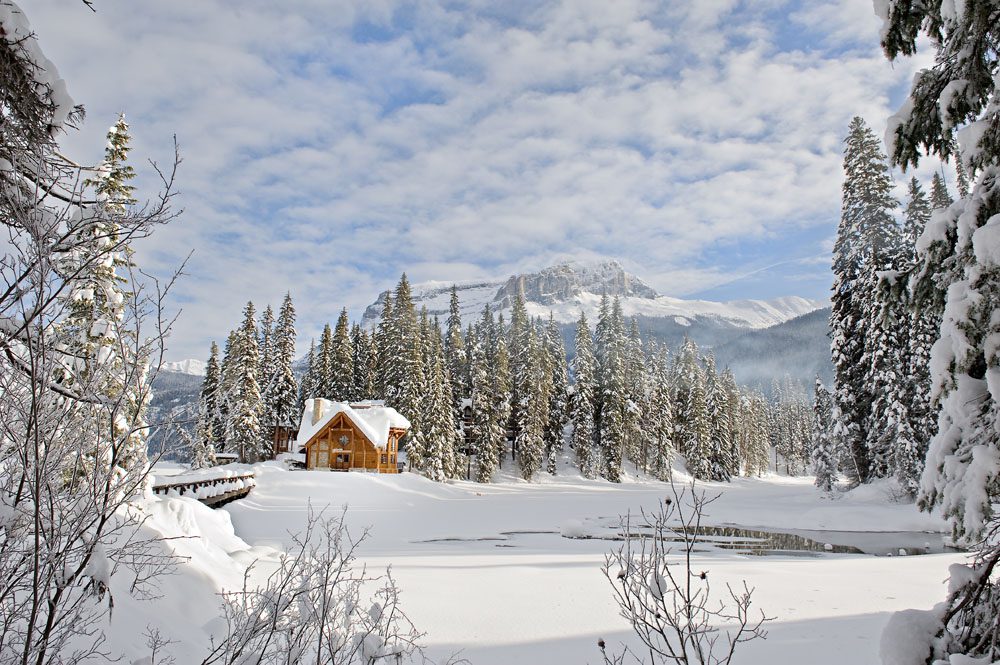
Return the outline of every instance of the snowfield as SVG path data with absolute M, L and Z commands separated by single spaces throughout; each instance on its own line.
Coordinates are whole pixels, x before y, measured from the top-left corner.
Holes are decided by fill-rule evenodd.
M 438 659 L 457 653 L 479 665 L 522 663 L 599 663 L 598 638 L 604 638 L 612 649 L 631 639 L 599 568 L 614 541 L 563 537 L 606 533 L 618 514 L 656 506 L 670 491 L 662 482 L 633 481 L 620 484 L 586 480 L 565 466 L 561 475 L 530 484 L 510 478 L 489 486 L 466 482 L 438 485 L 412 473 L 396 476 L 290 471 L 272 463 L 257 466 L 258 484 L 249 497 L 218 511 L 217 521 L 229 514 L 241 545 L 228 541 L 223 548 L 238 551 L 238 565 L 256 553 L 268 556 L 289 544 L 289 532 L 303 528 L 307 506 L 336 511 L 348 505 L 348 523 L 355 532 L 371 528 L 360 559 L 371 571 L 390 566 L 402 590 L 404 607 L 425 638 L 429 656 Z M 961 553 L 900 557 L 830 554 L 803 556 L 751 556 L 713 549 L 701 555 L 695 566 L 708 571 L 715 591 L 724 591 L 724 583 L 745 580 L 756 589 L 755 604 L 773 618 L 766 641 L 746 645 L 737 663 L 878 663 L 879 637 L 892 612 L 908 608 L 928 608 L 944 598 L 949 565 L 966 559 Z M 699 483 L 699 488 L 723 494 L 709 509 L 708 524 L 851 531 L 941 531 L 944 524 L 909 505 L 892 502 L 888 485 L 869 486 L 835 499 L 826 498 L 812 486 L 812 479 L 771 476 L 758 480 L 742 479 L 729 483 Z M 226 583 L 232 576 L 212 573 L 213 582 Z M 208 512 L 196 505 L 191 513 Z

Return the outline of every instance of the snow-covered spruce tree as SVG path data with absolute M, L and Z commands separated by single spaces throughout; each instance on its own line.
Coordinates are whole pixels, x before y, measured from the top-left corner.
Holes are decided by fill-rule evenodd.
M 711 475 L 710 438 L 710 426 L 706 398 L 706 380 L 704 371 L 698 359 L 698 350 L 693 340 L 686 338 L 675 360 L 673 369 L 674 441 L 678 451 L 684 456 L 688 472 L 695 478 L 708 479 Z
M 149 294 L 140 278 L 129 282 L 120 315 L 108 320 L 117 339 L 114 357 L 106 355 L 87 367 L 87 376 L 70 374 L 76 361 L 62 332 L 70 315 L 64 298 L 91 266 L 108 266 L 127 258 L 125 251 L 170 219 L 171 172 L 163 173 L 167 189 L 152 202 L 113 213 L 114 195 L 95 201 L 92 188 L 81 184 L 88 173 L 65 158 L 57 141 L 82 118 L 82 109 L 74 106 L 54 65 L 44 55 L 19 7 L 7 0 L 0 4 L 0 214 L 4 229 L 3 257 L 0 267 L 4 288 L 0 298 L 0 419 L 4 429 L 0 486 L 4 515 L 0 554 L 0 624 L 0 662 L 40 665 L 73 665 L 114 660 L 106 641 L 115 578 L 134 572 L 135 559 L 121 543 L 135 544 L 143 515 L 129 506 L 148 483 L 148 466 L 132 455 L 136 442 L 132 435 L 146 426 L 131 386 L 148 391 L 146 359 L 159 357 L 165 347 L 156 325 L 162 313 L 162 298 Z M 99 461 L 83 483 L 80 465 L 86 457 Z M 108 243 L 95 241 L 112 226 L 117 239 Z M 127 386 L 112 393 L 105 390 L 125 377 Z
M 219 386 L 216 394 L 214 419 L 222 425 L 222 438 L 216 441 L 216 452 L 232 452 L 229 446 L 231 435 L 230 405 L 235 393 L 235 384 L 234 361 L 238 346 L 238 330 L 231 330 L 228 334 L 224 346 L 220 368 L 220 375 Z
M 386 390 L 385 397 L 387 403 L 395 408 L 410 421 L 411 427 L 404 440 L 404 445 L 410 465 L 418 469 L 422 468 L 423 457 L 423 400 L 427 390 L 421 327 L 412 298 L 409 282 L 404 272 L 393 296 L 392 321 L 387 328 L 385 356 L 379 349 L 380 359 L 384 358 L 383 369 L 385 373 L 382 378 Z
M 596 370 L 592 336 L 585 314 L 581 312 L 580 318 L 577 324 L 575 338 L 575 355 L 572 362 L 572 372 L 574 379 L 570 419 L 572 426 L 572 443 L 577 463 L 583 475 L 588 478 L 594 478 L 598 475 L 601 463 L 599 450 L 596 445 L 594 426 L 595 410 L 595 393 L 597 389 Z
M 708 454 L 709 458 L 709 478 L 718 481 L 730 481 L 730 470 L 734 464 L 732 457 L 732 439 L 731 422 L 727 412 L 728 402 L 716 365 L 713 353 L 708 353 L 703 360 L 705 380 L 705 397 L 709 430 Z
M 331 393 L 330 398 L 336 401 L 350 401 L 354 399 L 354 351 L 350 333 L 350 324 L 346 307 L 340 312 L 333 335 L 330 374 Z
M 265 432 L 273 431 L 275 427 L 286 428 L 293 428 L 297 427 L 301 413 L 297 408 L 298 387 L 292 366 L 294 360 L 296 339 L 295 312 L 290 294 L 286 293 L 276 323 L 274 336 L 272 368 L 264 398 L 267 416 Z
M 466 347 L 468 351 L 471 385 L 472 430 L 471 436 L 476 458 L 476 474 L 475 479 L 479 482 L 490 482 L 499 467 L 499 454 L 503 437 L 503 423 L 497 421 L 489 356 L 490 332 L 492 325 L 492 315 L 487 304 L 484 309 L 483 317 L 474 334 L 467 342 Z
M 395 397 L 393 393 L 397 367 L 394 363 L 394 359 L 388 355 L 393 349 L 395 334 L 393 329 L 395 324 L 393 294 L 389 292 L 386 296 L 380 320 L 373 334 L 373 344 L 375 348 L 375 382 L 376 392 L 380 399 L 386 400 L 387 404 L 393 407 Z
M 463 420 L 462 401 L 471 395 L 470 380 L 469 358 L 463 335 L 460 305 L 457 289 L 453 284 L 450 295 L 449 306 L 449 313 L 445 338 L 445 350 L 446 364 L 451 381 L 452 391 L 451 399 L 456 430 L 461 430 Z
M 626 451 L 629 458 L 643 473 L 649 473 L 650 461 L 649 439 L 646 422 L 648 415 L 648 390 L 645 353 L 637 322 L 631 319 L 628 337 L 625 343 L 625 361 L 627 405 L 625 424 L 626 436 Z
M 856 116 L 851 122 L 845 142 L 844 159 L 845 179 L 842 188 L 842 212 L 834 249 L 833 270 L 835 278 L 832 297 L 831 329 L 832 341 L 831 348 L 835 374 L 834 401 L 834 434 L 840 437 L 853 462 L 846 471 L 854 482 L 867 482 L 871 476 L 871 458 L 867 446 L 870 409 L 873 397 L 866 383 L 866 367 L 863 361 L 865 340 L 869 337 L 863 299 L 875 287 L 875 271 L 886 269 L 880 260 L 885 244 L 885 231 L 896 224 L 890 212 L 898 204 L 892 196 L 893 184 L 878 140 L 862 118 Z
M 223 440 L 225 431 L 225 424 L 219 413 L 217 402 L 220 397 L 221 372 L 219 362 L 219 350 L 217 344 L 213 341 L 210 348 L 210 355 L 206 365 L 206 370 L 200 393 L 199 399 L 207 424 L 207 428 L 203 433 L 206 439 L 214 445 Z
M 745 419 L 744 428 L 745 436 L 742 440 L 743 447 L 741 453 L 744 463 L 744 474 L 748 476 L 760 476 L 768 471 L 770 460 L 770 437 L 768 432 L 769 420 L 769 405 L 765 396 L 759 391 L 755 390 L 746 397 L 748 406 L 745 412 Z
M 619 299 L 615 297 L 603 325 L 604 341 L 599 370 L 599 390 L 601 397 L 601 416 L 599 428 L 599 443 L 603 464 L 602 475 L 611 482 L 620 482 L 628 437 L 628 421 L 629 399 L 627 381 L 627 340 Z
M 295 410 L 298 419 L 305 410 L 307 401 L 318 396 L 317 387 L 318 384 L 316 374 L 317 362 L 315 341 L 311 339 L 309 352 L 306 357 L 306 369 L 299 384 L 298 397 Z
M 351 335 L 353 351 L 353 379 L 354 383 L 353 392 L 356 399 L 363 400 L 372 400 L 377 399 L 376 382 L 377 363 L 375 347 L 372 336 L 359 325 L 354 324 Z
M 742 396 L 733 372 L 727 367 L 720 376 L 719 387 L 721 395 L 719 417 L 721 422 L 720 431 L 728 432 L 728 442 L 722 449 L 722 461 L 725 471 L 729 477 L 740 476 L 743 464 L 740 454 L 739 437 L 743 421 L 742 404 Z
M 263 406 L 257 376 L 259 357 L 254 306 L 252 302 L 248 302 L 244 310 L 244 320 L 237 332 L 235 345 L 232 352 L 231 371 L 232 392 L 229 399 L 229 407 L 227 432 L 229 437 L 227 444 L 228 449 L 236 452 L 242 462 L 254 462 L 264 458 L 270 453 L 271 448 L 261 432 L 260 421 Z
M 837 479 L 839 454 L 835 447 L 837 439 L 832 436 L 830 419 L 832 406 L 830 393 L 818 378 L 815 383 L 813 411 L 813 433 L 811 453 L 810 458 L 816 486 L 823 491 L 832 491 Z
M 493 382 L 493 399 L 494 419 L 499 431 L 497 458 L 501 467 L 508 448 L 508 442 L 511 438 L 508 426 L 511 421 L 511 416 L 513 397 L 513 376 L 511 370 L 511 360 L 506 340 L 507 336 L 502 315 L 498 315 L 496 323 L 490 328 L 490 365 Z
M 519 396 L 522 401 L 523 417 L 516 435 L 515 443 L 518 452 L 516 460 L 522 478 L 531 481 L 542 468 L 545 449 L 545 435 L 549 417 L 549 397 L 552 387 L 552 375 L 542 337 L 544 333 L 535 322 L 529 322 L 527 329 L 527 360 L 525 368 L 526 381 L 521 385 Z
M 61 322 L 57 333 L 69 359 L 63 366 L 59 382 L 71 388 L 91 384 L 110 400 L 124 395 L 124 413 L 115 414 L 113 427 L 103 434 L 112 440 L 123 439 L 126 445 L 117 455 L 116 465 L 123 469 L 146 464 L 146 428 L 143 419 L 149 395 L 145 372 L 128 372 L 129 368 L 140 366 L 148 359 L 131 357 L 139 343 L 124 324 L 130 299 L 134 298 L 130 282 L 133 276 L 132 249 L 121 237 L 121 220 L 135 201 L 130 183 L 135 173 L 127 163 L 130 138 L 127 124 L 122 114 L 108 132 L 105 155 L 93 178 L 86 179 L 84 184 L 93 189 L 96 200 L 95 212 L 98 222 L 78 225 L 68 241 L 78 248 L 63 260 L 63 270 L 68 276 L 64 299 L 67 315 Z M 111 463 L 96 453 L 108 446 L 97 444 L 93 455 L 86 455 L 80 466 L 81 473 L 88 474 L 98 465 Z M 130 427 L 140 421 L 139 427 Z
M 315 378 L 314 389 L 316 393 L 315 397 L 321 397 L 325 399 L 334 399 L 333 370 L 333 360 L 334 352 L 333 331 L 330 325 L 326 324 L 322 332 L 316 353 L 315 362 Z
M 441 482 L 450 477 L 454 477 L 456 471 L 454 446 L 456 437 L 451 402 L 451 387 L 448 378 L 440 332 L 435 325 L 424 329 L 426 337 L 424 342 L 428 350 L 427 357 L 427 393 L 423 404 L 425 411 L 424 447 L 422 465 L 422 470 L 429 479 Z
M 258 348 L 259 354 L 258 379 L 263 396 L 267 394 L 268 381 L 274 372 L 274 352 L 275 320 L 273 307 L 269 303 L 261 315 L 257 331 L 258 335 Z
M 525 426 L 530 397 L 534 389 L 531 352 L 531 338 L 530 329 L 532 324 L 527 315 L 523 293 L 518 293 L 513 301 L 510 326 L 507 337 L 510 356 L 511 386 L 511 405 L 510 428 L 513 435 L 511 452 L 513 461 L 517 461 L 522 430 Z
M 215 446 L 213 440 L 212 424 L 210 415 L 211 411 L 206 403 L 206 396 L 204 390 L 199 400 L 198 416 L 194 435 L 190 436 L 182 430 L 182 435 L 189 439 L 190 451 L 190 464 L 192 469 L 205 469 L 216 465 Z
M 547 421 L 544 435 L 545 447 L 545 469 L 550 474 L 555 475 L 558 454 L 563 451 L 564 433 L 568 420 L 568 384 L 566 354 L 561 332 L 558 325 L 551 314 L 543 335 L 543 347 L 551 377 L 551 387 L 549 392 Z
M 944 178 L 940 174 L 936 173 L 932 176 L 932 183 L 930 197 L 930 206 L 932 211 L 948 208 L 954 201 L 949 192 Z M 928 213 L 927 223 L 931 217 Z
M 1000 327 L 1000 248 L 996 229 L 1000 203 L 1000 95 L 996 83 L 999 67 L 996 45 L 1000 40 L 1000 11 L 992 1 L 918 6 L 890 0 L 878 6 L 883 22 L 882 45 L 888 58 L 915 53 L 920 32 L 929 35 L 936 51 L 934 65 L 916 75 L 907 103 L 890 121 L 886 137 L 893 162 L 902 166 L 916 165 L 925 151 L 946 159 L 953 157 L 974 179 L 970 193 L 945 210 L 936 212 L 917 246 L 925 272 L 933 273 L 946 295 L 939 340 L 931 349 L 932 393 L 940 407 L 939 428 L 931 442 L 921 483 L 920 505 L 926 509 L 939 509 L 951 522 L 955 537 L 961 542 L 975 542 L 992 516 L 992 504 L 999 498 L 1000 438 L 997 429 L 1000 383 L 1000 346 L 996 342 Z
M 597 389 L 595 393 L 594 406 L 595 410 L 594 423 L 596 442 L 599 450 L 602 446 L 601 441 L 602 432 L 601 423 L 603 407 L 603 370 L 606 364 L 606 351 L 611 345 L 610 335 L 611 317 L 611 301 L 605 291 L 601 298 L 594 335 L 594 349 L 597 372 Z
M 649 376 L 650 391 L 647 427 L 652 446 L 650 467 L 648 471 L 660 480 L 670 480 L 672 473 L 672 465 L 674 454 L 673 436 L 675 427 L 671 392 L 671 380 L 667 348 L 663 347 L 654 352 L 650 361 Z

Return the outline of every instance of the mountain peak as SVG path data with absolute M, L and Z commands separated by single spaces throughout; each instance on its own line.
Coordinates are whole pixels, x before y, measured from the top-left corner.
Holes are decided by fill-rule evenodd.
M 592 263 L 569 261 L 546 268 L 538 272 L 511 276 L 497 292 L 494 299 L 500 309 L 509 308 L 518 293 L 522 293 L 526 301 L 545 306 L 560 304 L 574 299 L 585 293 L 600 295 L 654 299 L 658 296 L 657 292 L 637 277 L 625 271 L 619 262 L 612 260 Z

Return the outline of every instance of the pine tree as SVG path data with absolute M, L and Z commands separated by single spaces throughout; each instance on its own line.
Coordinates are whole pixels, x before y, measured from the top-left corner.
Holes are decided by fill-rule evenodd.
M 513 433 L 512 456 L 513 461 L 517 461 L 522 433 L 528 418 L 529 401 L 534 388 L 533 381 L 531 339 L 531 323 L 528 318 L 523 293 L 518 293 L 513 302 L 510 328 L 508 334 L 510 357 L 511 383 L 511 429 Z
M 385 349 L 379 348 L 380 359 L 384 358 L 382 379 L 387 404 L 395 408 L 410 421 L 411 427 L 404 441 L 409 463 L 416 469 L 422 468 L 424 448 L 422 401 L 426 393 L 426 381 L 423 338 L 421 328 L 413 302 L 408 279 L 404 272 L 397 286 L 392 300 L 391 321 L 385 328 Z
M 317 396 L 317 389 L 318 385 L 317 374 L 318 365 L 315 340 L 310 341 L 310 348 L 306 358 L 306 369 L 299 386 L 298 399 L 296 403 L 296 410 L 297 414 L 301 414 L 305 411 L 307 401 Z
M 959 172 L 960 201 L 935 215 L 933 232 L 926 233 L 921 244 L 921 275 L 931 276 L 940 293 L 946 294 L 938 342 L 931 353 L 932 392 L 940 409 L 939 428 L 929 446 L 918 502 L 923 509 L 938 509 L 951 522 L 954 536 L 961 542 L 975 542 L 993 515 L 993 504 L 999 499 L 997 461 L 1000 445 L 997 429 L 1000 395 L 994 377 L 1000 367 L 1000 346 L 996 342 L 1000 318 L 1000 267 L 994 222 L 1000 209 L 1000 127 L 995 120 L 1000 101 L 996 80 L 997 66 L 996 45 L 1000 39 L 1000 23 L 987 2 L 963 3 L 960 12 L 949 3 L 902 3 L 892 0 L 883 6 L 883 47 L 888 57 L 915 54 L 920 33 L 927 34 L 936 53 L 935 65 L 917 73 L 909 99 L 893 127 L 891 153 L 895 165 L 916 165 L 925 150 L 943 159 L 954 158 Z M 969 140 L 958 149 L 954 138 L 960 130 Z
M 334 360 L 334 349 L 333 332 L 330 325 L 326 324 L 322 332 L 315 359 L 315 370 L 314 397 L 320 397 L 326 399 L 336 399 L 336 394 L 333 376 Z
M 653 354 L 649 375 L 650 394 L 649 409 L 648 435 L 653 445 L 650 467 L 650 471 L 656 478 L 666 481 L 671 479 L 674 453 L 673 435 L 675 426 L 671 390 L 671 379 L 667 351 L 665 346 Z
M 238 331 L 232 329 L 227 336 L 220 366 L 220 376 L 219 387 L 216 394 L 214 419 L 222 424 L 223 437 L 216 442 L 216 452 L 232 452 L 230 444 L 232 437 L 232 422 L 230 418 L 231 405 L 236 392 L 236 384 L 235 361 L 238 350 Z
M 727 398 L 717 371 L 714 355 L 710 353 L 703 359 L 705 382 L 705 398 L 709 430 L 708 453 L 709 479 L 720 481 L 730 481 L 730 470 L 733 465 L 730 455 L 732 444 L 732 434 L 727 409 Z
M 555 475 L 557 467 L 557 455 L 562 452 L 564 440 L 564 431 L 568 421 L 568 384 L 566 354 L 561 332 L 551 314 L 544 334 L 543 345 L 551 378 L 551 388 L 549 393 L 547 423 L 544 433 L 546 470 L 549 474 Z
M 445 350 L 446 366 L 450 377 L 452 389 L 451 401 L 456 429 L 461 429 L 463 420 L 462 401 L 471 394 L 469 360 L 462 329 L 462 322 L 457 288 L 453 286 L 451 290 L 447 323 L 447 331 L 445 337 Z
M 939 210 L 949 207 L 954 201 L 947 188 L 944 178 L 940 174 L 936 173 L 932 177 L 932 184 L 930 198 L 930 206 L 932 210 Z
M 741 442 L 743 447 L 741 453 L 744 463 L 744 474 L 748 476 L 759 476 L 768 471 L 770 455 L 770 437 L 768 432 L 769 420 L 769 408 L 766 397 L 759 391 L 754 391 L 746 398 L 747 406 L 745 413 L 744 437 Z
M 599 322 L 598 328 L 603 336 L 599 358 L 601 359 L 599 389 L 601 396 L 601 415 L 599 427 L 599 443 L 604 464 L 603 476 L 611 482 L 621 482 L 623 460 L 628 440 L 628 417 L 629 401 L 626 372 L 627 368 L 627 342 L 620 302 L 616 297 L 604 320 Z
M 217 464 L 212 436 L 212 425 L 203 397 L 199 405 L 199 414 L 193 438 L 185 434 L 190 440 L 191 454 L 190 468 L 195 470 L 213 467 Z
M 329 399 L 336 401 L 349 402 L 354 399 L 354 351 L 350 333 L 350 325 L 346 308 L 343 308 L 338 318 L 332 340 L 332 349 L 330 357 L 330 369 L 329 382 L 330 388 Z
M 596 369 L 592 337 L 585 314 L 582 311 L 576 328 L 575 343 L 576 352 L 572 363 L 572 373 L 574 377 L 571 418 L 573 430 L 572 435 L 572 442 L 578 466 L 585 477 L 594 478 L 598 475 L 601 462 L 594 429 L 596 389 L 597 391 Z
M 527 326 L 527 334 L 524 370 L 524 381 L 519 387 L 519 396 L 522 416 L 515 440 L 517 451 L 516 459 L 523 479 L 532 480 L 542 466 L 545 444 L 545 432 L 548 425 L 549 407 L 549 397 L 552 386 L 552 372 L 549 366 L 548 357 L 536 326 L 529 322 Z
M 296 333 L 295 324 L 295 311 L 290 294 L 286 294 L 279 312 L 274 335 L 273 367 L 264 401 L 268 414 L 268 422 L 271 427 L 293 428 L 297 426 L 301 412 L 297 407 L 297 384 L 292 366 L 295 354 Z
M 426 336 L 425 345 L 427 352 L 427 392 L 426 399 L 423 464 L 422 469 L 428 478 L 440 482 L 456 475 L 455 452 L 456 431 L 454 424 L 451 400 L 451 388 L 445 361 L 440 329 L 435 322 L 435 326 L 426 326 L 423 331 Z M 426 311 L 422 315 L 422 320 L 426 322 Z
M 389 405 L 393 407 L 395 396 L 390 394 L 394 389 L 395 373 L 397 369 L 394 358 L 390 355 L 394 350 L 393 346 L 396 335 L 393 329 L 395 324 L 394 305 L 391 293 L 386 293 L 381 319 L 373 334 L 373 343 L 375 348 L 376 386 L 376 394 Z
M 834 411 L 835 435 L 841 438 L 854 463 L 846 470 L 855 481 L 864 482 L 871 478 L 871 457 L 868 448 L 868 425 L 873 397 L 866 384 L 866 368 L 863 361 L 870 318 L 865 316 L 864 298 L 876 285 L 877 271 L 886 269 L 887 230 L 895 225 L 890 211 L 898 204 L 892 197 L 892 182 L 877 138 L 860 117 L 854 117 L 845 141 L 844 160 L 845 179 L 842 191 L 842 213 L 834 250 L 834 282 L 831 320 L 833 361 L 835 372 Z
M 675 361 L 673 371 L 673 380 L 674 392 L 673 396 L 675 429 L 674 440 L 679 452 L 684 456 L 688 472 L 695 478 L 708 479 L 711 475 L 710 442 L 710 426 L 707 408 L 705 373 L 698 360 L 698 349 L 693 341 L 686 338 Z
M 269 402 L 271 384 L 277 371 L 277 366 L 274 347 L 275 325 L 273 308 L 268 304 L 261 316 L 257 331 L 258 335 L 258 348 L 259 354 L 257 376 L 259 387 L 261 392 L 262 406 L 260 417 L 260 424 L 262 436 L 268 440 L 272 439 L 275 425 Z
M 836 481 L 840 456 L 836 448 L 836 439 L 832 436 L 831 417 L 832 399 L 830 393 L 818 378 L 815 383 L 813 413 L 812 447 L 810 458 L 813 472 L 816 478 L 815 485 L 820 489 L 827 492 L 831 491 Z
M 471 437 L 476 457 L 476 481 L 481 482 L 490 482 L 499 465 L 499 452 L 503 435 L 501 423 L 497 422 L 494 404 L 493 384 L 491 376 L 488 350 L 491 343 L 489 328 L 492 324 L 492 316 L 488 303 L 484 309 L 483 317 L 474 335 L 467 337 L 466 347 L 469 353 L 469 363 L 471 383 L 472 428 Z
M 493 405 L 494 415 L 493 419 L 498 431 L 496 458 L 501 466 L 505 457 L 510 437 L 508 430 L 508 425 L 511 421 L 511 417 L 513 398 L 513 376 L 511 370 L 510 353 L 507 346 L 502 314 L 490 329 L 490 341 L 492 351 L 490 355 L 490 365 L 493 382 L 493 389 L 494 401 Z
M 235 344 L 232 353 L 232 394 L 229 400 L 229 421 L 227 429 L 230 448 L 238 452 L 241 462 L 252 462 L 263 458 L 269 453 L 270 447 L 263 437 L 260 427 L 260 418 L 262 410 L 262 401 L 257 376 L 259 364 L 259 355 L 254 307 L 252 302 L 248 302 L 244 310 L 244 321 L 237 332 Z
M 630 323 L 629 335 L 625 343 L 625 383 L 627 399 L 627 406 L 625 414 L 626 449 L 629 459 L 644 473 L 648 473 L 650 466 L 649 438 L 646 429 L 646 422 L 648 407 L 648 388 L 646 380 L 646 362 L 642 341 L 636 320 L 632 319 Z
M 121 221 L 135 200 L 132 196 L 134 171 L 127 163 L 130 137 L 123 114 L 108 131 L 105 155 L 95 177 L 84 182 L 94 188 L 98 206 L 88 213 L 97 217 L 84 220 L 77 231 L 70 230 L 69 244 L 76 247 L 64 266 L 64 274 L 71 275 L 65 299 L 67 315 L 58 327 L 59 344 L 66 358 L 57 381 L 66 388 L 83 387 L 116 405 L 108 426 L 98 426 L 99 435 L 108 440 L 95 446 L 103 458 L 82 460 L 84 466 L 109 465 L 123 472 L 142 468 L 147 464 L 145 414 L 149 396 L 145 370 L 149 359 L 136 356 L 141 343 L 130 330 L 127 320 L 135 306 L 134 297 L 126 287 L 135 268 L 130 247 L 121 237 Z M 109 416 L 96 406 L 93 413 L 98 419 Z
M 376 351 L 373 336 L 357 324 L 352 327 L 351 339 L 354 354 L 353 361 L 353 394 L 357 400 L 373 400 L 377 398 L 376 384 L 377 364 Z
M 720 462 L 724 473 L 728 477 L 740 475 L 743 464 L 740 455 L 739 436 L 743 420 L 742 397 L 733 372 L 727 367 L 723 372 L 719 381 L 719 422 Z
M 206 420 L 203 431 L 199 430 L 199 437 L 208 441 L 214 446 L 218 442 L 223 441 L 225 433 L 225 424 L 218 407 L 220 396 L 221 373 L 218 356 L 219 352 L 217 344 L 212 341 L 209 358 L 206 364 L 206 371 L 199 398 L 200 406 L 200 416 Z

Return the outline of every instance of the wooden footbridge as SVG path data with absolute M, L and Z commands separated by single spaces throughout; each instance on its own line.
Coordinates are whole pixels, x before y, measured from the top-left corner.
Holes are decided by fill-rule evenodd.
M 162 477 L 173 482 L 154 483 L 153 492 L 160 495 L 170 495 L 172 491 L 178 496 L 186 496 L 193 498 L 210 507 L 217 508 L 233 501 L 246 497 L 256 484 L 256 477 L 252 471 L 247 473 L 217 476 L 185 478 L 181 476 L 177 477 Z

